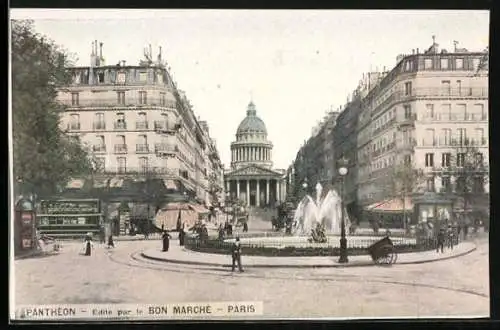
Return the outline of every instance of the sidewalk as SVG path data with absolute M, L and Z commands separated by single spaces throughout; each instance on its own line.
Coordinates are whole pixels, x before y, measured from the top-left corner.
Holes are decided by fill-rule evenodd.
M 349 257 L 349 264 L 338 264 L 338 256 L 334 257 L 277 257 L 245 256 L 243 253 L 243 263 L 245 267 L 262 268 L 314 268 L 337 267 L 350 267 L 371 266 L 375 265 L 370 256 L 366 255 L 356 256 Z M 142 257 L 153 260 L 167 262 L 177 264 L 182 264 L 206 266 L 230 267 L 231 261 L 230 255 L 210 254 L 191 251 L 177 245 L 171 245 L 169 252 L 160 252 L 160 246 L 156 249 L 145 250 L 141 253 Z M 429 251 L 399 254 L 396 264 L 415 264 L 432 262 L 454 258 L 462 256 L 472 252 L 476 249 L 476 245 L 471 242 L 462 242 L 451 250 L 446 250 L 443 254 L 438 253 L 434 250 Z

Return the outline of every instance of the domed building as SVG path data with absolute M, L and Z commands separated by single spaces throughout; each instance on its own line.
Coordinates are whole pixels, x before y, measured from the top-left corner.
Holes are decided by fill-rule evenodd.
M 231 169 L 226 171 L 225 176 L 226 194 L 228 191 L 232 199 L 236 198 L 245 201 L 248 206 L 260 207 L 273 205 L 284 200 L 286 195 L 284 175 L 284 171 L 273 169 L 272 154 L 273 144 L 267 138 L 267 130 L 264 122 L 257 115 L 256 109 L 254 103 L 250 102 L 247 109 L 247 115 L 241 122 L 238 127 L 236 133 L 236 141 L 231 143 Z

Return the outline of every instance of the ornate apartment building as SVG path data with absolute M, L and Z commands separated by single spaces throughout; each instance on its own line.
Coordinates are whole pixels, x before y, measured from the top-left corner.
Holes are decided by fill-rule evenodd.
M 470 52 L 464 49 L 455 49 L 453 53 L 438 49 L 438 44 L 434 44 L 422 54 L 417 50 L 411 54 L 398 56 L 396 66 L 390 71 L 371 72 L 363 76 L 350 101 L 336 114 L 334 122 L 324 120 L 314 133 L 322 132 L 331 126 L 333 130 L 325 139 L 319 134 L 313 134 L 301 148 L 288 172 L 290 189 L 300 191 L 305 177 L 313 185 L 323 177 L 335 181 L 337 161 L 343 156 L 349 161 L 349 171 L 345 179 L 345 201 L 349 214 L 354 215 L 368 205 L 394 197 L 385 188 L 391 170 L 400 163 L 411 163 L 417 169 L 422 169 L 426 177 L 416 191 L 453 192 L 457 185 L 454 174 L 450 172 L 450 168 L 460 166 L 460 144 L 471 143 L 478 151 L 478 156 L 486 166 L 488 161 L 488 52 Z M 489 192 L 489 182 L 483 182 L 481 191 Z M 324 163 L 324 154 L 333 155 L 333 160 Z M 323 176 L 331 170 L 333 175 Z
M 418 169 L 422 169 L 426 175 L 426 182 L 415 190 L 440 192 L 453 189 L 454 180 L 453 175 L 442 175 L 442 169 L 458 164 L 450 164 L 451 160 L 456 158 L 457 146 L 471 140 L 482 155 L 484 163 L 488 165 L 488 87 L 487 52 L 469 52 L 463 49 L 449 53 L 445 50 L 438 51 L 438 45 L 434 43 L 426 52 L 420 54 L 418 50 L 412 54 L 398 57 L 398 64 L 389 72 L 385 72 L 381 80 L 363 100 L 363 110 L 358 126 L 358 157 L 359 163 L 358 199 L 363 206 L 389 197 L 382 187 L 388 171 L 396 165 L 406 162 L 411 163 Z M 485 181 L 484 188 L 488 193 L 489 186 Z
M 107 177 L 136 177 L 153 174 L 164 179 L 167 189 L 183 191 L 204 202 L 209 201 L 209 176 L 215 176 L 215 181 L 221 188 L 223 183 L 223 168 L 214 142 L 209 135 L 207 123 L 197 119 L 184 92 L 179 91 L 161 57 L 161 47 L 157 60 L 153 62 L 150 47 L 145 53 L 146 58 L 137 65 L 128 65 L 123 61 L 115 65 L 105 65 L 102 55 L 102 42 L 98 53 L 97 40 L 92 47 L 90 66 L 69 68 L 72 78 L 72 83 L 59 89 L 58 100 L 67 106 L 60 123 L 67 132 L 89 148 L 95 157 L 98 172 Z

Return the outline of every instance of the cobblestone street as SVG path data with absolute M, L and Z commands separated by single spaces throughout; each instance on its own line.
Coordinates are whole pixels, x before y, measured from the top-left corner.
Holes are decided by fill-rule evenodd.
M 465 316 L 489 316 L 488 244 L 485 238 L 478 240 L 478 250 L 459 258 L 425 264 L 407 265 L 396 265 L 392 267 L 364 267 L 325 269 L 249 269 L 244 273 L 232 273 L 226 269 L 207 267 L 171 264 L 142 259 L 138 256 L 142 250 L 152 248 L 162 243 L 158 241 L 140 241 L 118 242 L 116 250 L 110 251 L 96 244 L 93 257 L 79 256 L 81 245 L 77 243 L 66 243 L 60 255 L 15 261 L 16 291 L 15 304 L 100 303 L 163 303 L 209 301 L 263 301 L 265 317 L 385 317 Z M 174 240 L 171 244 L 179 244 Z

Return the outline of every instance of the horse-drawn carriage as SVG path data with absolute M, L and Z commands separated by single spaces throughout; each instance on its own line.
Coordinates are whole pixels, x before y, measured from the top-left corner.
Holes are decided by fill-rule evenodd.
M 372 259 L 376 264 L 383 265 L 391 265 L 396 263 L 398 255 L 395 251 L 394 245 L 391 239 L 388 236 L 376 242 L 369 247 L 368 246 L 368 251 Z

